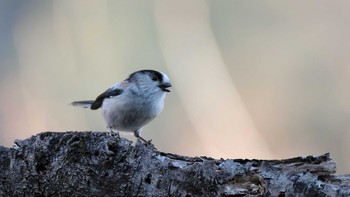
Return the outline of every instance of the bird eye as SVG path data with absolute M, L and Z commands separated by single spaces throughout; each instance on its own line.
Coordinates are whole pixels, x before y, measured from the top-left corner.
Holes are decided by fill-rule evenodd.
M 155 75 L 153 75 L 152 78 L 153 81 L 158 81 L 159 80 L 157 76 Z

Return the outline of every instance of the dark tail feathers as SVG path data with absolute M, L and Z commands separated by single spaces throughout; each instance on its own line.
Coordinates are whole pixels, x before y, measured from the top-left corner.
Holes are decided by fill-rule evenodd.
M 74 106 L 86 108 L 90 108 L 91 106 L 94 102 L 93 100 L 88 100 L 84 101 L 75 101 L 70 104 L 73 106 Z

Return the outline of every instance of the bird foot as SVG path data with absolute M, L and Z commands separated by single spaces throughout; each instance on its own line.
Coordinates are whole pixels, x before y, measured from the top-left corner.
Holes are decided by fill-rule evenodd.
M 109 129 L 109 134 L 110 136 L 120 138 L 120 136 L 119 131 L 113 131 L 110 127 Z
M 152 139 L 148 140 L 146 140 L 140 136 L 138 137 L 137 138 L 143 142 L 143 143 L 151 145 L 152 143 Z

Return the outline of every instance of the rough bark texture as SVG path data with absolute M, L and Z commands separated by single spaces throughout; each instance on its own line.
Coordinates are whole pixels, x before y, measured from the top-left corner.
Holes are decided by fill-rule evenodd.
M 17 147 L 10 148 L 0 147 L 0 196 L 242 196 L 246 195 L 273 196 L 350 196 L 350 175 L 334 176 L 336 165 L 328 153 L 317 157 L 311 156 L 282 160 L 259 160 L 223 159 L 217 160 L 205 157 L 188 157 L 159 152 L 151 144 L 144 144 L 139 141 L 134 146 L 128 140 L 100 132 L 45 132 L 21 141 L 16 141 Z

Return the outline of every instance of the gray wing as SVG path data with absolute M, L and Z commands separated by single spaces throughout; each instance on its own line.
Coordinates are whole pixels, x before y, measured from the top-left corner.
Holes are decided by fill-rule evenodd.
M 113 87 L 106 90 L 106 91 L 99 95 L 91 105 L 90 108 L 91 110 L 95 110 L 101 107 L 103 103 L 103 101 L 105 98 L 109 98 L 113 96 L 117 96 L 121 94 L 122 94 L 123 90 L 122 89 L 114 88 Z

